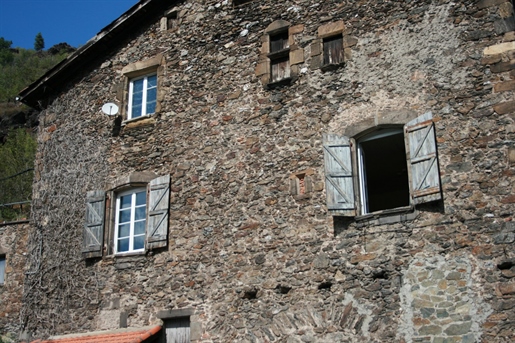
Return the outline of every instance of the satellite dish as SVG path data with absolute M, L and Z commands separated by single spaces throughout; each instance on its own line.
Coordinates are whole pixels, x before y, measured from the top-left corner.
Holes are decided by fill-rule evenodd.
M 103 113 L 104 113 L 110 116 L 115 115 L 117 114 L 119 109 L 117 105 L 113 103 L 107 103 L 103 105 L 102 108 Z

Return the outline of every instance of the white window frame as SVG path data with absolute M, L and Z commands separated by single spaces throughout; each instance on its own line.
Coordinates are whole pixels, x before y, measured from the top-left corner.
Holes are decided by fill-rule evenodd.
M 145 230 L 143 234 L 138 234 L 138 236 L 143 236 L 146 241 L 147 226 L 148 214 L 148 197 L 147 190 L 144 186 L 140 188 L 132 188 L 129 190 L 117 193 L 116 196 L 115 219 L 114 246 L 114 250 L 115 254 L 124 254 L 137 252 L 141 252 L 145 251 L 145 242 L 143 247 L 140 249 L 134 249 L 134 240 L 135 236 L 134 231 L 136 221 L 135 218 L 135 211 L 137 207 L 142 207 L 142 205 L 136 206 L 136 194 L 141 193 L 141 192 L 145 193 Z M 129 236 L 129 249 L 126 251 L 118 251 L 119 228 L 120 208 L 120 201 L 122 196 L 132 195 L 131 200 L 131 214 L 129 223 L 130 225 Z
M 4 285 L 5 283 L 5 278 L 6 260 L 6 256 L 4 255 L 0 255 L 0 285 Z
M 153 113 L 147 113 L 147 104 L 148 98 L 147 100 L 149 90 L 156 88 L 156 97 L 155 101 L 157 107 L 157 98 L 158 78 L 157 73 L 152 73 L 143 76 L 130 79 L 129 88 L 128 114 L 128 119 L 140 118 L 141 117 L 149 116 L 155 113 L 155 108 Z M 143 90 L 141 108 L 141 115 L 136 116 L 132 113 L 133 109 L 133 100 L 134 82 L 138 81 L 143 79 Z M 156 86 L 148 88 L 148 78 L 153 76 L 157 77 L 156 78 Z

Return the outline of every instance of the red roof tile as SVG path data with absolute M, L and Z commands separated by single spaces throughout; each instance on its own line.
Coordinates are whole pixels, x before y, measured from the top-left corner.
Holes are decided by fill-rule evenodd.
M 161 326 L 152 326 L 154 327 L 134 328 L 100 332 L 94 332 L 51 337 L 47 340 L 36 340 L 31 343 L 138 343 L 151 342 L 150 338 L 156 338 L 155 335 L 161 330 Z

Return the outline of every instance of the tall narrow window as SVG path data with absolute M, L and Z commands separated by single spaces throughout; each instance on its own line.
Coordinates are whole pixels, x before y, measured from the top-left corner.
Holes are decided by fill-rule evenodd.
M 5 282 L 5 273 L 6 259 L 5 255 L 1 256 L 0 257 L 0 285 L 3 285 Z
M 361 201 L 363 214 L 389 209 L 407 206 L 410 204 L 410 197 L 404 137 L 402 129 L 380 129 L 358 140 L 358 158 Z
M 157 74 L 153 74 L 130 80 L 129 93 L 129 112 L 128 119 L 130 119 L 153 114 L 155 112 L 157 99 Z
M 270 35 L 270 52 L 268 56 L 270 60 L 270 64 L 271 80 L 273 82 L 279 81 L 290 77 L 290 67 L 289 52 L 288 35 L 288 31 L 282 31 L 272 35 Z
M 135 189 L 125 192 L 119 194 L 116 199 L 116 224 L 115 251 L 118 253 L 143 251 L 144 247 L 146 228 L 146 189 Z

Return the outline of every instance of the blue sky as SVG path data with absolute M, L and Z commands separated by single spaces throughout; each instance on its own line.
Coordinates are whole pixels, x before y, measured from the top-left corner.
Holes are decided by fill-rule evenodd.
M 106 26 L 139 1 L 137 0 L 0 0 L 0 37 L 13 42 L 12 47 L 19 47 L 33 50 L 35 37 L 40 31 L 45 41 L 45 50 L 58 43 L 65 42 L 74 47 L 78 47 L 84 44 Z

